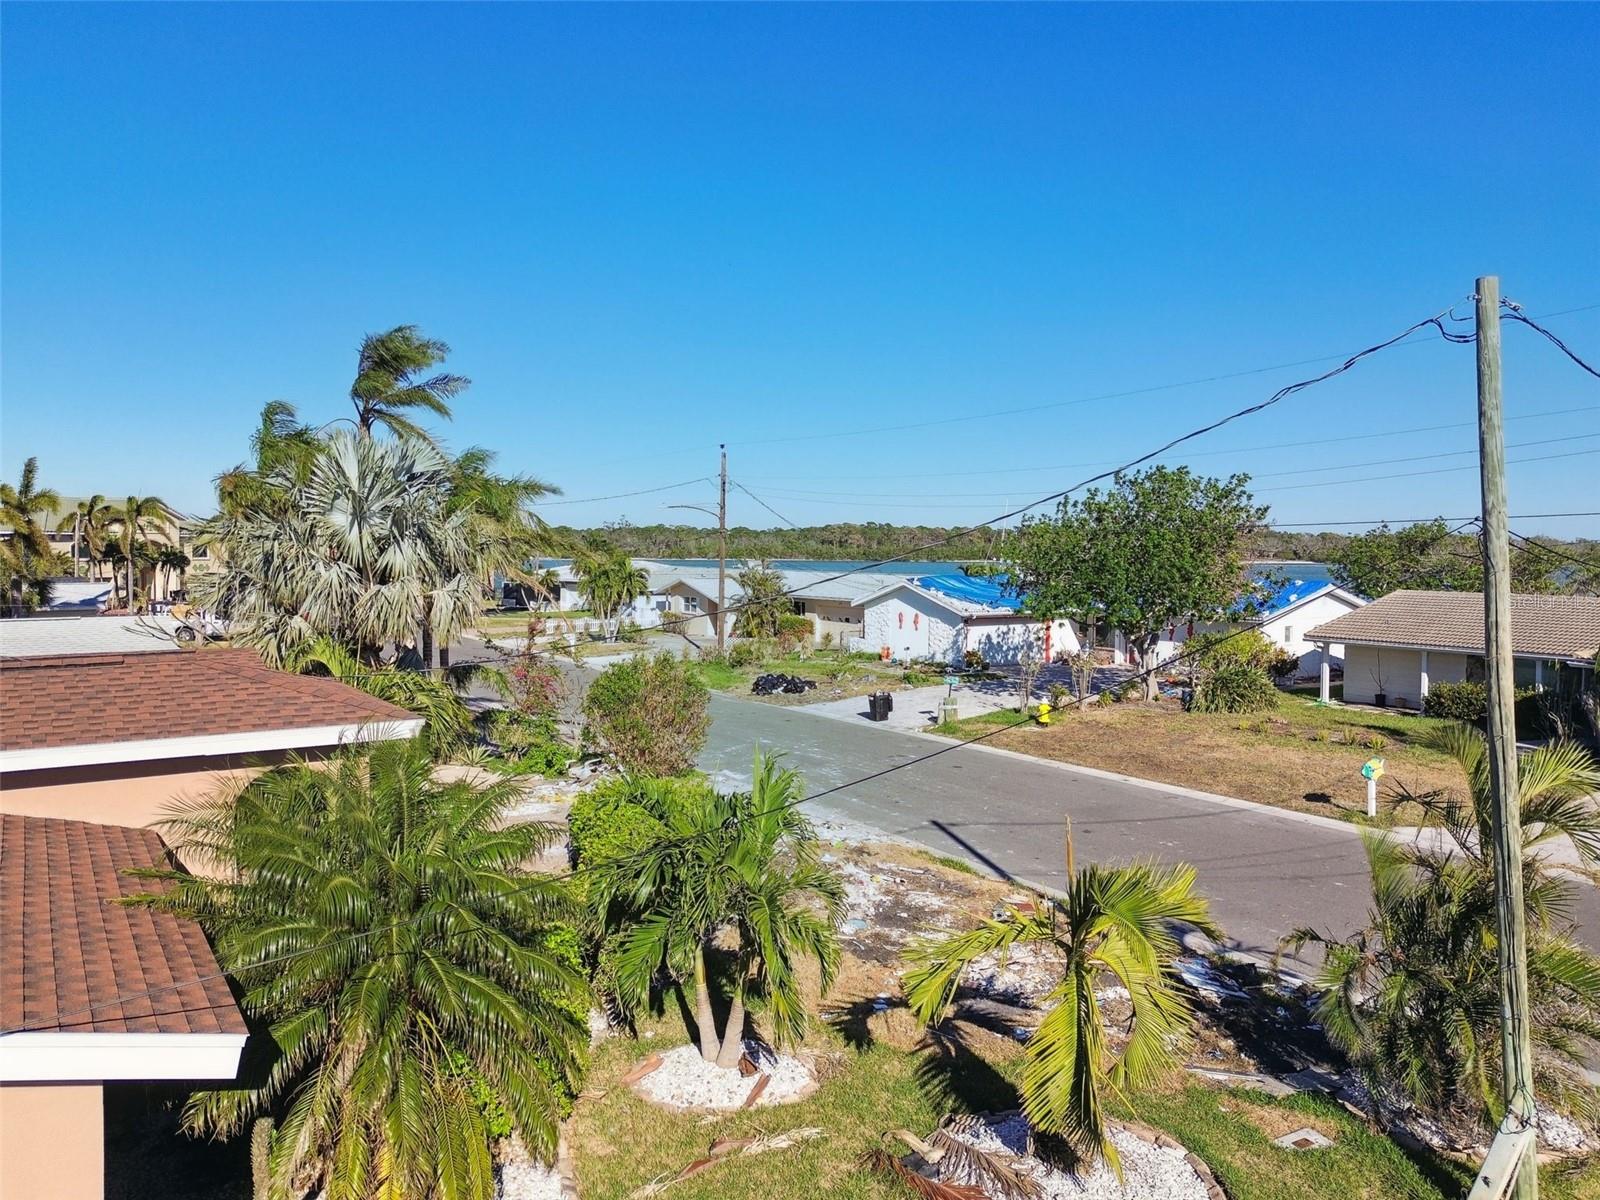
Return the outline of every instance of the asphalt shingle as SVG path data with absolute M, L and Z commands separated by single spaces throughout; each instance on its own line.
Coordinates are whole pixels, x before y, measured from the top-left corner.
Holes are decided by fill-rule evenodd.
M 1397 591 L 1311 630 L 1306 636 L 1315 641 L 1376 645 L 1415 646 L 1479 654 L 1484 653 L 1484 602 L 1482 593 L 1411 590 Z M 1600 649 L 1600 597 L 1557 595 L 1516 594 L 1512 596 L 1512 631 L 1514 654 L 1563 659 L 1592 659 Z

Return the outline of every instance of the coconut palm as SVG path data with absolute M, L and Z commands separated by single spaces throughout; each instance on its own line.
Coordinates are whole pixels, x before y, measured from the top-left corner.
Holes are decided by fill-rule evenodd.
M 579 557 L 575 564 L 581 592 L 586 606 L 608 625 L 608 638 L 615 640 L 620 623 L 620 611 L 640 596 L 647 594 L 649 586 L 648 572 L 635 564 L 625 553 L 607 546 L 597 546 Z
M 93 567 L 104 548 L 108 535 L 107 531 L 112 507 L 103 495 L 96 494 L 78 502 L 73 512 L 72 570 L 75 578 L 79 575 L 80 556 L 88 563 L 92 573 Z
M 1206 900 L 1194 894 L 1195 869 L 1144 862 L 1126 866 L 1075 866 L 1068 840 L 1068 884 L 1063 898 L 1039 898 L 1032 913 L 1014 909 L 968 933 L 912 943 L 904 955 L 912 968 L 901 981 L 912 1009 L 923 1022 L 934 1022 L 952 1002 L 963 973 L 980 956 L 1005 954 L 1018 943 L 1050 947 L 1062 957 L 1062 979 L 1040 1003 L 1048 1011 L 1027 1043 L 1022 1082 L 1023 1110 L 1035 1129 L 1061 1137 L 1073 1151 L 1091 1160 L 1103 1157 L 1114 1170 L 1120 1170 L 1117 1152 L 1107 1136 L 1104 1093 L 1108 1087 L 1118 1093 L 1149 1083 L 1172 1067 L 1193 1023 L 1193 1011 L 1173 966 L 1180 948 L 1175 927 L 1185 924 L 1217 937 Z M 1106 979 L 1113 979 L 1131 994 L 1132 1015 L 1120 1053 L 1109 1046 L 1097 991 Z
M 426 372 L 444 361 L 450 351 L 445 342 L 423 336 L 416 325 L 401 325 L 384 333 L 367 335 L 359 347 L 358 373 L 349 393 L 356 410 L 356 425 L 363 436 L 370 436 L 374 427 L 380 423 L 401 438 L 431 441 L 427 433 L 407 414 L 421 409 L 447 419 L 452 415 L 448 401 L 466 388 L 470 382 L 467 378 L 443 372 L 425 376 Z
M 48 606 L 51 594 L 50 580 L 56 569 L 58 556 L 51 545 L 43 522 L 59 508 L 60 498 L 56 491 L 37 487 L 38 463 L 34 456 L 24 462 L 17 486 L 0 482 L 0 521 L 10 526 L 10 536 L 0 542 L 0 570 L 4 570 L 7 579 L 8 615 L 15 615 L 35 608 Z
M 180 549 L 172 546 L 155 547 L 155 566 L 161 574 L 164 594 L 168 596 L 172 594 L 172 576 L 177 573 L 180 583 L 191 562 L 189 556 Z
M 1400 800 L 1418 804 L 1447 834 L 1446 844 L 1407 845 L 1380 833 L 1365 837 L 1374 898 L 1365 927 L 1344 938 L 1302 927 L 1285 940 L 1289 948 L 1322 947 L 1320 1016 L 1329 1034 L 1367 1075 L 1375 1096 L 1391 1090 L 1436 1113 L 1469 1112 L 1491 1128 L 1501 1121 L 1498 931 L 1491 829 L 1493 805 L 1485 738 L 1476 728 L 1455 723 L 1426 734 L 1422 743 L 1456 758 L 1467 780 L 1466 792 L 1398 793 Z M 1600 789 L 1600 771 L 1591 755 L 1572 743 L 1552 743 L 1520 756 L 1518 771 L 1522 823 L 1522 860 L 1536 1093 L 1565 1108 L 1593 1109 L 1594 1095 L 1578 1076 L 1600 1045 L 1600 961 L 1571 938 L 1573 886 L 1549 869 L 1549 850 L 1556 839 L 1568 838 L 1585 866 L 1600 861 L 1600 817 L 1589 798 Z
M 175 521 L 175 514 L 159 497 L 151 496 L 142 497 L 129 495 L 122 506 L 114 507 L 108 518 L 114 528 L 117 547 L 122 557 L 126 574 L 126 604 L 131 609 L 136 603 L 136 580 L 139 556 L 137 548 L 146 530 L 157 523 L 165 525 Z
M 421 742 L 382 742 L 346 752 L 329 764 L 288 763 L 176 813 L 165 827 L 183 857 L 227 866 L 215 875 L 172 870 L 146 872 L 169 883 L 141 902 L 198 918 L 236 985 L 245 1014 L 263 1029 L 267 1060 L 239 1085 L 198 1090 L 186 1103 L 182 1119 L 192 1133 L 232 1138 L 263 1118 L 274 1122 L 266 1162 L 269 1196 L 280 1198 L 318 1192 L 328 1200 L 467 1198 L 489 1200 L 495 1195 L 489 1114 L 504 1118 L 532 1151 L 551 1160 L 558 1126 L 577 1088 L 587 1037 L 588 986 L 573 954 L 564 949 L 576 911 L 562 880 L 528 872 L 527 864 L 556 836 L 553 826 L 507 821 L 521 795 L 515 783 L 439 782 Z
M 699 1049 L 706 1060 L 733 1069 L 741 1057 L 747 1009 L 763 1012 L 771 1039 L 780 1047 L 798 1041 L 807 1027 L 808 1013 L 796 967 L 803 958 L 819 963 L 824 991 L 838 970 L 839 954 L 835 930 L 844 913 L 844 891 L 839 877 L 820 860 L 816 832 L 797 806 L 803 795 L 799 776 L 758 753 L 750 793 L 719 794 L 707 786 L 685 797 L 684 787 L 669 780 L 639 780 L 632 800 L 656 819 L 657 838 L 638 853 L 592 866 L 590 895 L 610 931 L 618 1002 L 629 1012 L 643 1007 L 661 970 L 681 985 L 692 979 Z M 712 947 L 721 939 L 732 939 L 731 968 L 725 977 L 711 970 Z M 713 989 L 725 978 L 726 1019 L 720 1034 L 716 1025 Z
M 308 480 L 311 468 L 322 448 L 322 442 L 317 430 L 300 422 L 295 407 L 287 401 L 277 400 L 266 403 L 260 414 L 257 429 L 251 434 L 250 443 L 255 462 L 253 467 L 241 464 L 218 476 L 216 482 L 220 509 L 225 512 L 236 514 L 252 509 L 280 512 L 286 498 L 283 480 L 301 486 Z

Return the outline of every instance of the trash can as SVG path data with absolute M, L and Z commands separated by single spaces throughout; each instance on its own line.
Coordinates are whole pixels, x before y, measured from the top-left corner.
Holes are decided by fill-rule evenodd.
M 887 693 L 879 692 L 868 695 L 869 707 L 869 719 L 876 722 L 886 721 L 888 714 Z
M 894 706 L 892 693 L 886 691 L 881 693 L 885 711 L 885 715 L 893 711 Z

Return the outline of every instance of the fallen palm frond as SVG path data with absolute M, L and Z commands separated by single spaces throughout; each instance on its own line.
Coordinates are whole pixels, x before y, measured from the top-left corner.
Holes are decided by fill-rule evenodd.
M 629 1200 L 647 1200 L 663 1192 L 674 1184 L 690 1178 L 731 1157 L 754 1155 L 788 1148 L 825 1135 L 821 1127 L 797 1127 L 780 1133 L 753 1137 L 721 1138 L 713 1142 L 705 1155 L 694 1160 L 673 1174 L 659 1176 L 630 1193 Z
M 928 1178 L 914 1171 L 890 1151 L 880 1146 L 869 1150 L 859 1159 L 858 1168 L 898 1181 L 913 1194 L 926 1200 L 987 1200 L 983 1192 L 973 1185 L 948 1183 Z
M 940 1128 L 930 1135 L 928 1143 L 940 1156 L 941 1169 L 979 1181 L 985 1192 L 999 1200 L 1041 1200 L 1044 1190 L 1035 1179 L 1019 1173 L 1012 1164 L 1016 1161 L 1012 1156 L 984 1150 L 961 1140 L 946 1128 Z

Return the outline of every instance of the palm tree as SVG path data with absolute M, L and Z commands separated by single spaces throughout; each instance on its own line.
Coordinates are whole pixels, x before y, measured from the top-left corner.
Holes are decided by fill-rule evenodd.
M 149 523 L 158 522 L 165 524 L 174 521 L 174 512 L 157 496 L 142 497 L 130 495 L 122 506 L 114 508 L 108 518 L 116 527 L 117 544 L 125 565 L 126 577 L 127 607 L 132 609 L 136 602 L 135 585 L 137 570 L 137 547 Z
M 380 423 L 402 438 L 430 441 L 429 435 L 406 414 L 416 410 L 424 410 L 447 419 L 452 415 L 448 401 L 470 385 L 467 378 L 443 372 L 424 377 L 424 373 L 445 360 L 451 350 L 443 341 L 424 337 L 416 325 L 402 325 L 381 334 L 368 334 L 359 349 L 358 372 L 350 393 L 356 412 L 356 425 L 363 436 L 370 436 L 374 426 Z
M 7 577 L 8 615 L 15 615 L 33 608 L 49 606 L 51 592 L 50 580 L 59 558 L 51 545 L 43 523 L 44 518 L 55 513 L 61 502 L 55 490 L 37 488 L 37 457 L 30 457 L 24 462 L 18 486 L 0 482 L 0 520 L 10 526 L 10 537 L 0 543 L 0 565 Z
M 212 940 L 220 964 L 236 982 L 245 1013 L 266 1032 L 269 1061 L 240 1084 L 194 1092 L 182 1112 L 191 1133 L 231 1138 L 262 1118 L 273 1123 L 265 1166 L 274 1198 L 320 1192 L 328 1200 L 432 1200 L 440 1196 L 491 1200 L 495 1191 L 488 1113 L 502 1114 L 527 1146 L 547 1161 L 554 1155 L 558 1125 L 578 1086 L 587 1039 L 588 988 L 576 956 L 563 949 L 578 913 L 562 880 L 529 872 L 527 865 L 554 839 L 555 827 L 507 820 L 521 796 L 516 783 L 439 782 L 421 742 L 383 742 L 344 752 L 330 764 L 288 763 L 176 813 L 166 825 L 182 857 L 227 865 L 214 875 L 178 869 L 147 872 L 168 886 L 140 902 L 197 918 Z
M 329 676 L 425 718 L 423 736 L 435 760 L 444 761 L 474 737 L 474 715 L 448 679 L 393 667 L 374 668 L 332 638 L 322 637 L 294 650 L 282 665 L 291 673 Z
M 798 775 L 758 753 L 751 792 L 724 796 L 705 786 L 686 799 L 682 785 L 670 780 L 637 780 L 633 801 L 657 820 L 660 836 L 637 854 L 593 866 L 590 895 L 612 936 L 618 1000 L 627 1011 L 637 1011 L 648 999 L 653 983 L 662 969 L 681 985 L 692 978 L 699 1048 L 705 1060 L 733 1069 L 742 1055 L 746 1011 L 754 1005 L 764 1012 L 775 1045 L 789 1045 L 803 1036 L 809 1018 L 796 970 L 799 959 L 818 961 L 825 991 L 838 969 L 839 951 L 834 931 L 844 912 L 843 884 L 821 860 L 815 830 L 797 807 L 803 793 Z M 712 991 L 716 979 L 708 960 L 715 942 L 726 935 L 734 939 L 724 1030 L 717 1032 Z
M 1196 876 L 1193 867 L 1141 864 L 1076 868 L 1068 835 L 1068 885 L 1063 898 L 1039 898 L 1034 913 L 1013 910 L 968 933 L 913 943 L 905 953 L 912 968 L 901 980 L 913 1012 L 924 1022 L 934 1022 L 953 1000 L 963 972 L 980 956 L 1005 953 L 1015 944 L 1051 946 L 1062 957 L 1062 979 L 1040 1004 L 1048 1011 L 1027 1044 L 1022 1080 L 1023 1110 L 1035 1129 L 1062 1137 L 1071 1149 L 1091 1160 L 1102 1158 L 1120 1172 L 1117 1152 L 1107 1136 L 1103 1093 L 1108 1086 L 1118 1094 L 1149 1083 L 1172 1067 L 1193 1023 L 1193 1012 L 1173 966 L 1180 948 L 1173 928 L 1181 923 L 1217 937 L 1207 902 L 1192 892 Z M 1132 1015 L 1121 1052 L 1109 1048 L 1097 988 L 1104 977 L 1111 977 L 1131 994 Z
M 180 549 L 172 546 L 163 546 L 155 549 L 155 565 L 162 575 L 163 593 L 170 598 L 172 591 L 171 582 L 173 573 L 177 571 L 181 583 L 183 573 L 191 566 L 190 557 Z
M 111 507 L 104 496 L 97 494 L 78 502 L 72 514 L 73 536 L 71 553 L 73 578 L 79 577 L 80 550 L 86 548 L 91 564 L 103 544 L 105 526 Z
M 280 511 L 285 500 L 284 488 L 274 481 L 280 478 L 302 486 L 309 478 L 311 469 L 323 445 L 317 429 L 299 422 L 295 407 L 287 401 L 275 400 L 264 405 L 250 441 L 255 466 L 238 465 L 218 476 L 216 482 L 220 510 L 236 515 L 250 509 Z
M 1447 834 L 1447 844 L 1407 845 L 1379 833 L 1365 837 L 1375 901 L 1363 929 L 1340 939 L 1303 927 L 1286 938 L 1285 946 L 1323 948 L 1321 1018 L 1326 1030 L 1369 1078 L 1375 1095 L 1388 1088 L 1433 1112 L 1470 1109 L 1490 1128 L 1501 1121 L 1498 931 L 1491 829 L 1493 806 L 1485 738 L 1474 727 L 1454 723 L 1429 733 L 1423 743 L 1456 759 L 1468 780 L 1465 797 L 1446 790 L 1417 795 L 1401 788 L 1398 799 L 1416 804 Z M 1551 743 L 1521 756 L 1518 766 L 1523 874 L 1536 1091 L 1550 1103 L 1592 1108 L 1595 1098 L 1578 1076 L 1600 1044 L 1600 960 L 1571 938 L 1572 886 L 1549 869 L 1548 846 L 1558 838 L 1568 838 L 1585 866 L 1600 861 L 1600 819 L 1589 797 L 1600 788 L 1600 771 L 1591 755 L 1573 743 Z
M 609 622 L 608 637 L 615 641 L 620 625 L 620 611 L 640 596 L 647 594 L 649 586 L 648 572 L 635 564 L 625 553 L 607 546 L 598 546 L 579 557 L 575 564 L 585 605 L 605 622 Z

